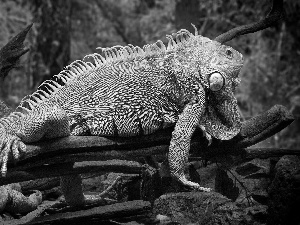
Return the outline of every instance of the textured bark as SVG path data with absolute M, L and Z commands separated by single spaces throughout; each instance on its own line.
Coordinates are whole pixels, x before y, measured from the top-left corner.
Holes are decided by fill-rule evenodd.
M 70 19 L 71 9 L 71 1 L 57 0 L 48 0 L 42 1 L 36 0 L 31 2 L 33 8 L 35 21 L 36 35 L 31 54 L 32 65 L 31 72 L 33 79 L 31 86 L 34 90 L 43 80 L 50 79 L 54 75 L 59 73 L 62 69 L 65 66 L 69 63 L 70 57 L 70 33 L 71 23 Z M 44 68 L 40 67 L 44 64 Z
M 24 42 L 27 35 L 32 26 L 32 25 L 33 24 L 29 25 L 16 35 L 5 45 L 0 49 L 0 91 L 1 99 L 2 99 L 6 99 L 8 94 L 7 89 L 8 88 L 4 88 L 4 80 L 8 75 L 10 71 L 18 65 L 21 56 L 22 56 L 29 51 L 29 48 L 24 45 Z M 1 100 L 0 101 L 0 118 L 1 118 L 8 115 L 11 111 L 11 109 Z
M 84 210 L 72 212 L 63 213 L 59 213 L 36 218 L 30 224 L 62 224 L 85 224 L 88 220 L 88 223 L 93 220 L 93 223 L 105 224 L 113 220 L 117 220 L 124 219 L 129 217 L 133 220 L 140 216 L 144 216 L 150 212 L 151 206 L 149 202 L 144 201 L 140 200 L 130 201 L 122 203 L 118 203 L 110 205 L 95 207 L 91 209 Z
M 180 193 L 169 193 L 161 196 L 155 201 L 153 211 L 153 215 L 164 215 L 169 217 L 169 224 L 172 224 L 172 222 L 180 224 L 204 224 L 208 225 L 219 224 L 242 224 L 242 221 L 246 221 L 248 216 L 234 203 L 229 199 L 218 193 L 214 192 L 182 192 Z M 229 220 L 229 215 L 234 214 Z
M 20 57 L 29 51 L 29 48 L 25 47 L 24 42 L 25 39 L 29 31 L 32 26 L 32 24 L 28 26 L 22 31 L 15 36 L 4 46 L 0 49 L 0 77 L 4 79 L 8 74 L 9 71 L 16 66 L 17 62 L 19 61 Z
M 238 36 L 250 33 L 253 33 L 267 28 L 273 25 L 281 19 L 283 18 L 284 13 L 283 4 L 283 0 L 273 0 L 272 8 L 271 9 L 268 15 L 263 19 L 257 22 L 237 27 L 234 28 L 216 37 L 214 40 L 223 43 L 227 42 Z
M 279 105 L 275 105 L 270 109 L 244 122 L 243 122 L 241 130 L 239 134 L 232 139 L 227 141 L 214 141 L 210 147 L 208 148 L 205 154 L 207 158 L 208 157 L 216 155 L 216 153 L 220 154 L 224 153 L 229 154 L 241 154 L 240 149 L 246 148 L 262 141 L 268 138 L 277 133 L 289 125 L 294 121 L 293 115 L 283 106 Z M 249 155 L 246 156 L 250 156 L 249 154 L 256 155 L 257 157 L 257 152 L 253 151 L 247 151 L 244 153 Z M 260 149 L 259 153 L 264 155 L 264 150 Z M 269 157 L 270 156 L 267 149 L 265 151 Z M 285 153 L 289 154 L 288 152 Z
M 139 174 L 142 171 L 143 167 L 140 163 L 136 162 L 120 160 L 111 160 L 109 161 L 95 161 L 81 162 L 71 163 L 73 162 L 45 165 L 39 165 L 28 168 L 25 167 L 21 168 L 16 167 L 9 172 L 6 177 L 0 178 L 0 185 L 30 180 L 41 178 L 50 177 L 56 177 L 70 175 L 88 173 L 96 173 L 100 175 L 113 171 L 117 173 Z M 37 189 L 40 185 L 40 182 L 34 181 L 31 187 L 36 186 Z
M 125 160 L 133 160 L 140 161 L 143 157 L 151 155 L 165 155 L 168 151 L 168 147 L 171 137 L 171 128 L 147 136 L 128 138 L 110 138 L 90 136 L 74 136 L 43 142 L 36 143 L 35 145 L 27 145 L 27 155 L 15 166 L 9 165 L 8 176 L 0 179 L 0 184 L 27 180 L 29 179 L 46 177 L 89 172 L 92 168 L 98 171 L 119 171 L 131 173 L 137 173 L 142 168 L 138 165 L 123 162 L 116 165 L 113 161 L 107 164 L 95 163 L 78 163 L 73 165 L 74 162 L 120 159 Z M 239 135 L 231 140 L 225 141 L 214 140 L 210 147 L 206 147 L 207 142 L 199 131 L 195 133 L 192 141 L 191 150 L 192 156 L 198 156 L 208 159 L 212 159 L 224 155 L 240 155 L 242 160 L 247 160 L 255 158 L 266 158 L 274 156 L 293 155 L 300 155 L 300 151 L 291 149 L 258 148 L 246 149 L 245 148 L 261 141 L 278 132 L 293 122 L 293 116 L 282 106 L 274 106 L 273 108 L 243 123 L 241 131 Z
M 176 27 L 178 30 L 184 28 L 188 29 L 190 32 L 194 33 L 194 29 L 191 25 L 191 23 L 195 23 L 199 18 L 200 10 L 199 10 L 201 2 L 200 2 L 196 0 L 183 0 L 179 1 L 176 1 L 175 14 L 175 23 Z
M 295 224 L 295 225 L 300 223 L 299 207 L 300 201 L 300 162 L 300 158 L 296 156 L 291 155 L 282 157 L 277 163 L 275 167 L 275 177 L 270 186 L 268 192 L 269 196 L 268 209 L 268 219 L 267 224 L 277 225 L 288 224 Z

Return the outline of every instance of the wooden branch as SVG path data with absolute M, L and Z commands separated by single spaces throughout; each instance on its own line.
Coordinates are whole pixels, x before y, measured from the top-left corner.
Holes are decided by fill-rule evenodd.
M 217 152 L 223 151 L 221 150 L 226 151 L 234 149 L 238 150 L 244 148 L 246 148 L 262 141 L 272 136 L 280 131 L 292 123 L 294 119 L 293 115 L 283 106 L 279 105 L 275 105 L 270 109 L 244 122 L 243 122 L 241 130 L 239 134 L 232 139 L 227 141 L 221 141 L 215 140 L 212 144 L 207 150 L 213 155 Z
M 214 40 L 223 43 L 227 42 L 238 36 L 250 33 L 253 33 L 267 28 L 271 26 L 283 18 L 283 0 L 273 0 L 271 9 L 267 16 L 263 19 L 259 21 L 249 24 L 236 27 L 216 37 Z
M 23 43 L 25 39 L 27 34 L 31 28 L 33 24 L 31 24 L 28 26 L 22 31 L 15 36 L 4 46 L 0 49 L 0 75 L 3 79 L 7 76 L 9 71 L 16 65 L 20 57 L 30 50 L 26 46 L 25 48 L 24 43 Z
M 246 152 L 246 153 L 244 157 L 242 158 L 245 160 L 250 160 L 255 158 L 266 159 L 272 157 L 281 157 L 285 155 L 296 155 L 300 156 L 300 149 L 292 149 L 274 148 L 251 148 L 243 150 Z
M 146 214 L 150 213 L 151 207 L 150 202 L 139 200 L 131 201 L 96 207 L 90 209 L 77 211 L 73 212 L 59 213 L 36 218 L 29 223 L 30 225 L 45 224 L 84 224 L 88 221 L 93 221 L 93 223 L 105 224 L 112 220 L 118 220 L 122 218 L 134 217 L 138 218 L 138 216 L 146 216 Z
M 138 161 L 142 158 L 148 155 L 165 155 L 168 151 L 171 134 L 173 127 L 148 136 L 128 138 L 109 138 L 90 136 L 74 136 L 48 141 L 36 143 L 35 145 L 27 145 L 28 154 L 15 166 L 9 165 L 8 173 L 6 178 L 0 178 L 0 185 L 12 182 L 22 181 L 37 178 L 57 176 L 80 173 L 117 171 L 127 173 L 137 173 L 141 170 L 142 166 L 138 164 L 127 163 L 126 161 L 92 162 L 87 163 L 81 161 L 113 160 L 111 159 L 133 160 Z M 192 156 L 199 156 L 209 159 L 222 154 L 241 155 L 245 158 L 258 157 L 269 157 L 274 155 L 297 154 L 299 155 L 299 151 L 294 150 L 266 149 L 243 149 L 265 139 L 278 132 L 293 122 L 293 117 L 285 107 L 277 105 L 269 110 L 243 123 L 240 134 L 231 140 L 227 141 L 221 141 L 214 139 L 212 145 L 207 147 L 207 142 L 199 131 L 196 132 L 192 140 L 191 149 Z
M 46 164 L 42 164 L 30 167 L 18 167 L 12 168 L 9 172 L 6 177 L 0 178 L 0 186 L 6 184 L 24 181 L 30 180 L 47 177 L 57 177 L 67 175 L 75 174 L 92 173 L 96 173 L 100 175 L 106 173 L 113 171 L 117 173 L 139 174 L 143 168 L 143 167 L 140 163 L 132 161 L 118 160 L 110 160 L 106 161 L 96 161 L 70 162 L 64 163 Z
M 27 151 L 26 155 L 18 164 L 19 166 L 26 165 L 26 167 L 35 166 L 40 162 L 40 164 L 47 163 L 57 163 L 74 162 L 85 159 L 85 161 L 99 159 L 91 157 L 96 157 L 99 155 L 87 154 L 93 152 L 100 152 L 100 157 L 105 160 L 110 159 L 125 159 L 129 157 L 138 158 L 148 155 L 160 154 L 167 151 L 173 128 L 169 128 L 147 136 L 126 138 L 107 137 L 87 136 L 71 136 L 43 142 L 39 142 L 34 145 L 27 145 Z M 193 138 L 192 143 L 198 145 L 205 150 L 211 151 L 215 150 L 236 148 L 237 149 L 245 148 L 255 144 L 273 135 L 286 127 L 293 122 L 294 118 L 284 106 L 276 105 L 271 109 L 244 122 L 240 133 L 235 137 L 228 141 L 221 141 L 214 139 L 211 147 L 206 147 L 207 143 L 200 131 L 196 131 Z

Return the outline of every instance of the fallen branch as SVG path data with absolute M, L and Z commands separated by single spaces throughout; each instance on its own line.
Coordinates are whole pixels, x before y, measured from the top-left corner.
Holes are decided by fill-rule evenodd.
M 170 141 L 172 129 L 167 129 L 154 134 L 142 137 L 124 138 L 109 138 L 90 136 L 72 136 L 45 142 L 36 143 L 35 145 L 27 145 L 28 154 L 15 166 L 10 165 L 7 177 L 0 179 L 0 185 L 20 181 L 38 178 L 82 173 L 97 172 L 104 172 L 113 171 L 127 173 L 140 173 L 141 165 L 123 161 L 116 163 L 114 161 L 104 162 L 94 162 L 98 160 L 102 161 L 115 159 L 130 160 L 134 160 L 138 161 L 142 158 L 148 155 L 165 155 L 168 151 L 168 145 Z M 214 139 L 211 146 L 207 147 L 207 142 L 199 131 L 195 133 L 191 147 L 192 156 L 199 156 L 208 159 L 224 154 L 229 155 L 240 155 L 243 159 L 277 156 L 291 154 L 300 155 L 300 151 L 289 149 L 269 149 L 245 148 L 261 141 L 275 134 L 293 122 L 293 117 L 285 107 L 277 105 L 265 112 L 243 123 L 240 134 L 231 140 L 227 141 L 222 141 Z M 83 162 L 81 161 L 95 161 L 93 162 Z
M 110 160 L 106 161 L 87 161 L 81 162 L 72 163 L 74 162 L 54 164 L 41 165 L 33 167 L 16 167 L 10 170 L 6 177 L 0 178 L 0 186 L 6 184 L 24 181 L 47 177 L 56 177 L 75 174 L 92 173 L 96 173 L 100 175 L 109 172 L 113 171 L 117 173 L 139 174 L 143 167 L 140 163 L 131 161 L 119 160 Z M 100 160 L 100 157 L 94 157 L 94 160 L 98 158 Z
M 29 223 L 42 214 L 46 209 L 50 208 L 58 202 L 54 201 L 56 202 L 46 201 L 37 207 L 37 209 L 29 213 L 25 216 L 19 219 L 15 219 L 8 221 L 5 222 L 5 225 L 16 225 L 27 224 Z
M 79 224 L 83 224 L 87 221 L 92 221 L 95 223 L 99 221 L 99 224 L 101 224 L 110 220 L 118 219 L 126 217 L 142 215 L 148 214 L 150 212 L 151 206 L 150 202 L 140 200 L 130 201 L 122 203 L 118 203 L 110 205 L 95 207 L 91 209 L 73 212 L 61 213 L 54 214 L 36 218 L 30 223 L 31 225 L 36 224 L 70 224 L 74 223 Z
M 239 155 L 244 154 L 244 157 L 253 157 L 254 155 L 258 156 L 260 153 L 264 153 L 260 149 L 258 153 L 256 148 L 243 150 L 244 149 L 260 142 L 270 137 L 284 129 L 294 121 L 293 115 L 283 106 L 279 105 L 274 105 L 271 109 L 260 114 L 242 123 L 242 127 L 240 133 L 231 140 L 225 141 L 214 140 L 211 146 L 210 146 L 202 151 L 201 156 L 208 158 L 223 154 L 228 154 Z M 287 149 L 282 151 L 282 153 L 289 154 L 296 151 Z M 264 151 L 268 152 L 269 158 L 272 151 L 270 148 L 269 150 L 265 149 Z
M 0 77 L 3 79 L 7 76 L 9 71 L 14 67 L 15 67 L 20 57 L 29 51 L 29 48 L 25 47 L 24 42 L 25 39 L 27 35 L 33 24 L 31 24 L 28 26 L 22 31 L 15 36 L 4 46 L 0 49 Z

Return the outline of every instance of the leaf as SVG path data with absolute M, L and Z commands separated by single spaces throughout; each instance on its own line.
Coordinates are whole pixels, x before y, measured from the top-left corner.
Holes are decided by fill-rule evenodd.
M 233 201 L 235 201 L 239 195 L 239 189 L 236 185 L 234 181 L 229 177 L 226 171 L 220 168 L 218 168 L 216 173 L 215 184 L 215 191 L 225 196 Z
M 270 176 L 269 174 L 262 172 L 257 172 L 259 173 L 255 173 L 245 176 L 244 179 L 258 179 L 269 178 Z
M 256 201 L 261 204 L 266 205 L 268 204 L 268 197 L 267 195 L 259 194 L 252 194 L 251 197 Z
M 260 170 L 261 169 L 263 168 L 261 167 L 260 167 L 252 163 L 248 163 L 244 164 L 240 166 L 238 166 L 235 170 L 239 175 L 244 176 L 252 174 Z

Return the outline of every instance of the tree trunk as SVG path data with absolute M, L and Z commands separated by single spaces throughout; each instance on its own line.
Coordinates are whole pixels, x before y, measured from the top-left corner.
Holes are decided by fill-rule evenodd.
M 36 34 L 31 53 L 31 69 L 30 73 L 32 77 L 30 82 L 30 86 L 33 90 L 43 81 L 50 78 L 61 71 L 63 67 L 67 65 L 70 59 L 70 34 L 71 22 L 70 18 L 71 10 L 71 1 L 59 0 L 44 0 L 42 1 L 36 0 L 31 2 L 35 21 Z
M 187 29 L 191 32 L 194 33 L 194 29 L 191 25 L 191 23 L 193 23 L 197 25 L 197 20 L 198 22 L 200 12 L 199 7 L 199 1 L 195 0 L 180 0 L 182 1 L 177 1 L 175 9 L 175 25 L 177 29 L 183 29 L 183 28 Z

